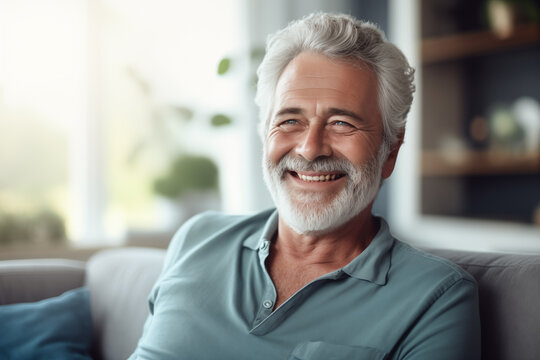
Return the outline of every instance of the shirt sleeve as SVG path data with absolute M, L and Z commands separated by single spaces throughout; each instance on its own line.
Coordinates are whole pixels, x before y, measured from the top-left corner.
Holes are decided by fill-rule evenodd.
M 183 225 L 180 228 L 173 237 L 168 248 L 164 262 L 163 268 L 148 297 L 148 305 L 149 313 L 144 325 L 142 335 L 138 342 L 137 346 L 133 353 L 127 360 L 146 359 L 165 359 L 164 354 L 156 349 L 151 345 L 157 341 L 153 337 L 156 335 L 151 333 L 152 322 L 154 317 L 154 307 L 159 291 L 161 284 L 171 271 L 174 271 L 174 267 L 184 247 L 186 240 L 194 225 L 203 215 L 197 215 L 189 220 Z M 172 354 L 170 359 L 175 359 Z
M 480 333 L 480 323 L 477 286 L 475 282 L 464 278 L 457 281 L 438 297 L 413 327 L 398 349 L 395 359 L 406 360 L 429 360 L 433 359 L 444 360 L 476 360 L 481 358 Z

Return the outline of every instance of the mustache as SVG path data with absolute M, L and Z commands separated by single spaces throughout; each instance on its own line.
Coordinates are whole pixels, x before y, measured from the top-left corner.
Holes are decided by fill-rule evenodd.
M 354 165 L 345 159 L 329 158 L 318 158 L 312 161 L 309 161 L 300 157 L 293 157 L 287 154 L 281 159 L 275 167 L 275 170 L 281 175 L 288 171 L 302 171 L 325 172 L 340 172 L 348 175 L 354 173 L 355 169 Z

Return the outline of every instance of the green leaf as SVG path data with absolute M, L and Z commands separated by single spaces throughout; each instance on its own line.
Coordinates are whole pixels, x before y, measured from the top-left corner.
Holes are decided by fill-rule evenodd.
M 224 126 L 228 125 L 232 123 L 232 119 L 226 115 L 222 114 L 215 114 L 211 119 L 211 124 L 216 127 Z
M 225 57 L 221 59 L 218 65 L 217 71 L 218 75 L 223 75 L 227 73 L 230 68 L 231 64 L 231 59 L 227 57 Z

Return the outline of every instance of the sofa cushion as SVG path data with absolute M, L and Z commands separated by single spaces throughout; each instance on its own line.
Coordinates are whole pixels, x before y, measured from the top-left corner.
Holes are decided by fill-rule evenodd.
M 93 321 L 94 325 L 94 341 L 93 348 L 97 351 L 93 354 L 96 359 L 126 359 L 134 350 L 138 341 L 142 334 L 143 325 L 148 315 L 148 309 L 147 298 L 162 268 L 166 250 L 147 248 L 123 248 L 102 251 L 93 256 L 87 263 L 86 285 L 90 288 Z
M 2 329 L 0 339 L 0 359 L 90 359 L 89 355 L 91 343 L 92 327 L 90 310 L 89 294 L 87 288 L 79 288 L 65 292 L 60 296 L 36 302 L 5 305 L 0 306 L 0 323 Z
M 540 255 L 523 255 L 488 253 L 480 253 L 450 250 L 428 250 L 434 254 L 447 258 L 460 266 L 471 274 L 478 281 L 482 337 L 482 359 L 498 360 L 509 359 L 517 360 L 534 358 L 533 354 L 540 355 L 540 313 L 537 309 L 540 299 Z

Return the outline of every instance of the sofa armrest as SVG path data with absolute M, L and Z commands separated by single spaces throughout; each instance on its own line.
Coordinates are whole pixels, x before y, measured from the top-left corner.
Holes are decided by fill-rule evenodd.
M 148 315 L 148 307 L 147 298 L 162 269 L 165 254 L 165 250 L 148 248 L 120 248 L 101 251 L 97 253 L 88 260 L 85 284 L 90 289 L 94 334 L 93 350 L 95 359 L 125 359 L 130 356 L 142 334 L 143 325 Z
M 0 261 L 0 305 L 24 302 L 32 302 L 59 295 L 68 290 L 83 286 L 85 275 L 85 263 L 81 261 L 61 259 L 33 259 L 31 260 L 10 260 Z

